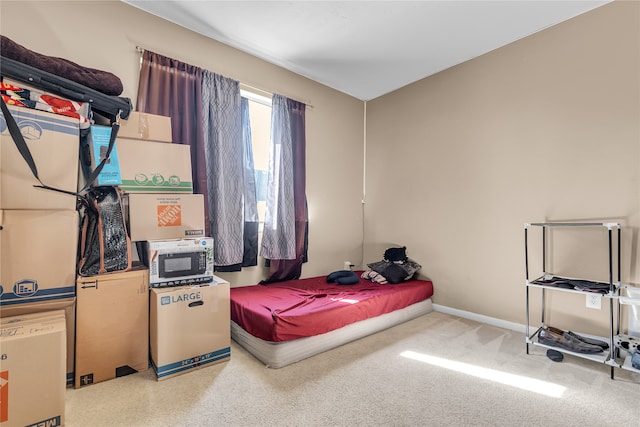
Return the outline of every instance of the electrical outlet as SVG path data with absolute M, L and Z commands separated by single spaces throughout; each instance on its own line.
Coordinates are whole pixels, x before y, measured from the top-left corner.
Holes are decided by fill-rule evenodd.
M 589 308 L 597 309 L 601 309 L 602 296 L 599 294 L 587 294 L 586 297 L 586 307 Z

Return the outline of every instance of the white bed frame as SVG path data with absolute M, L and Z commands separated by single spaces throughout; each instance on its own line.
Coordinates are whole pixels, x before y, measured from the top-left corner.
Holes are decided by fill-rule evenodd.
M 315 336 L 302 338 L 285 342 L 269 342 L 253 336 L 231 320 L 231 338 L 270 368 L 280 368 L 328 350 L 410 320 L 433 311 L 432 302 L 430 298 L 396 311 L 350 324 L 336 330 Z

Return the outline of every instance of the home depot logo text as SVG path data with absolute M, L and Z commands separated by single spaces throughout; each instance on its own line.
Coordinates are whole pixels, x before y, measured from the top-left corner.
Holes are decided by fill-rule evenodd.
M 181 215 L 181 205 L 157 205 L 157 213 L 158 227 L 178 226 L 182 226 Z

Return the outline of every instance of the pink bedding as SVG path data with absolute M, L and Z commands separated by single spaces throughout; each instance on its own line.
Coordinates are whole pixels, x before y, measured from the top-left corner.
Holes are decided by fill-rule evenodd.
M 231 305 L 231 319 L 249 333 L 254 336 L 270 342 L 282 342 L 325 333 L 352 323 L 394 311 L 429 298 L 433 295 L 433 285 L 431 281 L 421 280 L 411 280 L 397 284 L 379 284 L 360 278 L 358 283 L 353 285 L 340 285 L 326 282 L 326 276 L 316 277 L 268 284 L 234 288 L 230 289 Z

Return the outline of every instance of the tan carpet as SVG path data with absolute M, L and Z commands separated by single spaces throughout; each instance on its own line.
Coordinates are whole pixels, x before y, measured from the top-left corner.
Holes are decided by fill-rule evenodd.
M 232 341 L 231 361 L 160 382 L 156 381 L 152 370 L 78 389 L 68 389 L 66 397 L 66 420 L 68 426 L 441 426 L 625 426 L 640 425 L 640 375 L 616 369 L 616 379 L 611 381 L 609 366 L 569 356 L 559 363 L 550 361 L 541 347 L 532 348 L 530 356 L 526 354 L 523 334 L 437 312 L 433 312 L 414 320 L 280 369 L 269 369 Z

